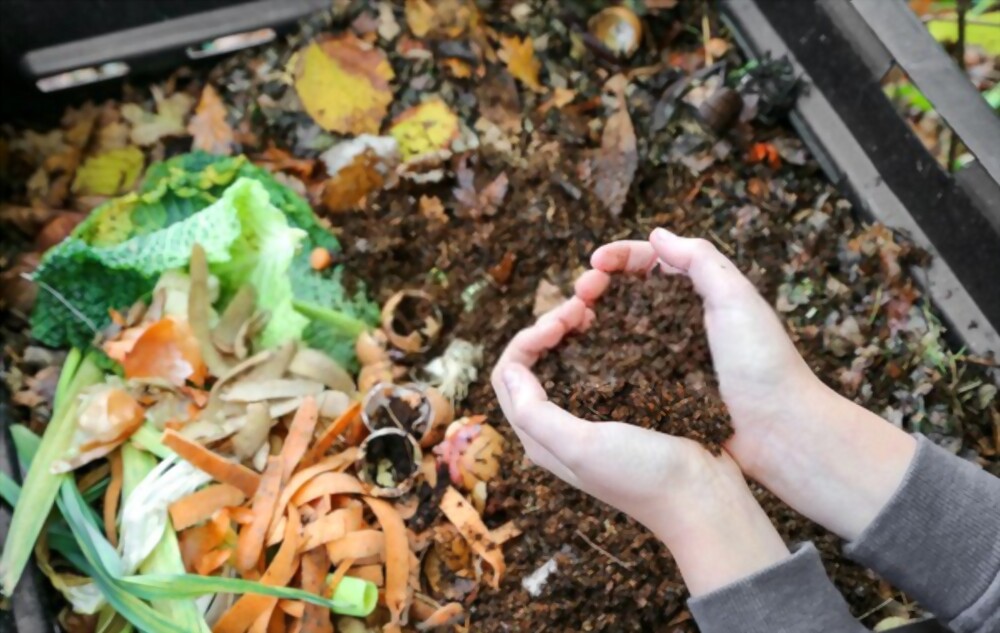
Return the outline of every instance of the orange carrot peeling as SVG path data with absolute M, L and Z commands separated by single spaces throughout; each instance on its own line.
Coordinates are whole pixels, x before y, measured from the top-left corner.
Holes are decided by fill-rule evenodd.
M 103 515 L 106 536 L 111 545 L 117 547 L 118 541 L 116 519 L 122 491 L 123 481 L 123 464 L 121 454 L 118 449 L 109 454 L 110 470 L 110 480 L 104 496 Z
M 253 519 L 251 523 L 242 527 L 239 533 L 235 558 L 235 567 L 242 573 L 256 566 L 263 552 L 267 532 L 272 520 L 283 476 L 283 462 L 280 457 L 270 457 L 268 461 L 259 486 L 252 502 Z
M 303 467 L 308 467 L 322 459 L 327 450 L 331 447 L 341 434 L 359 417 L 361 409 L 361 402 L 357 401 L 341 414 L 321 435 L 305 455 L 301 462 Z
M 227 483 L 236 487 L 249 497 L 254 495 L 260 482 L 260 475 L 240 464 L 229 460 L 201 445 L 184 437 L 173 430 L 166 430 L 162 439 L 163 444 L 196 467 L 220 482 Z
M 246 496 L 240 489 L 228 484 L 212 484 L 176 501 L 169 506 L 169 512 L 174 529 L 180 531 L 209 519 L 216 511 L 226 507 L 237 506 L 245 502 Z
M 298 506 L 324 495 L 345 494 L 363 494 L 362 484 L 353 476 L 345 473 L 333 472 L 327 472 L 316 477 L 301 487 L 291 498 L 291 503 Z
M 326 583 L 326 579 L 330 566 L 330 562 L 324 547 L 316 547 L 303 554 L 301 568 L 301 588 L 305 591 L 317 594 L 322 594 Z M 302 622 L 301 633 L 333 633 L 333 628 L 330 609 L 319 605 L 306 604 L 301 616 Z
M 314 397 L 308 396 L 303 401 L 293 418 L 280 455 L 283 465 L 283 471 L 282 482 L 287 482 L 305 455 L 313 436 L 319 415 L 318 407 Z
M 494 588 L 499 588 L 500 579 L 505 570 L 505 562 L 499 545 L 492 540 L 490 532 L 473 506 L 453 487 L 449 486 L 442 498 L 440 508 L 450 522 L 454 525 L 476 554 L 489 564 L 492 569 L 493 573 L 490 583 Z
M 351 532 L 326 544 L 326 552 L 332 562 L 337 564 L 347 559 L 363 559 L 375 557 L 382 561 L 386 553 L 386 537 L 380 530 L 366 529 Z
M 326 596 L 331 599 L 335 593 L 340 582 L 354 564 L 355 559 L 349 557 L 338 564 L 334 572 L 330 577 L 326 590 Z
M 365 497 L 364 500 L 371 509 L 383 529 L 385 541 L 386 578 L 385 589 L 385 600 L 391 616 L 391 625 L 400 626 L 403 615 L 407 613 L 412 596 L 412 589 L 409 582 L 411 554 L 404 521 L 390 503 L 380 499 Z
M 292 507 L 287 509 L 289 516 L 282 545 L 259 581 L 274 586 L 285 586 L 290 582 L 298 567 L 297 556 L 299 545 L 299 536 L 301 527 L 298 512 Z M 250 629 L 261 615 L 272 610 L 277 603 L 277 598 L 255 594 L 244 594 L 236 602 L 216 623 L 212 629 L 213 633 L 244 633 Z

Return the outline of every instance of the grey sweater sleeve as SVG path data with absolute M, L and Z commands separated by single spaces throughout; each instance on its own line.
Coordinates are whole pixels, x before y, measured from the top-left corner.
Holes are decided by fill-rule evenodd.
M 848 556 L 877 572 L 918 601 L 958 633 L 1000 633 L 1000 480 L 918 436 L 918 449 L 898 490 L 863 534 L 845 548 Z M 828 580 L 815 547 L 810 544 L 800 547 L 791 558 L 711 593 L 689 600 L 689 607 L 703 633 L 854 633 L 866 631 L 851 615 L 844 600 Z
M 924 437 L 920 437 L 916 454 L 898 490 L 869 527 L 845 549 L 848 556 L 874 570 L 915 599 L 957 633 L 997 633 L 1000 629 L 1000 479 L 936 446 Z
M 863 633 L 869 630 L 859 624 L 851 614 L 844 599 L 828 579 L 816 548 L 810 543 L 798 547 L 790 558 L 718 590 L 689 600 L 688 606 L 703 633 Z

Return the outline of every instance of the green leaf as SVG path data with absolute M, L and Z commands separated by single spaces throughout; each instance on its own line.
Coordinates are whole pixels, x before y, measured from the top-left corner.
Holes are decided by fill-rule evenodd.
M 158 544 L 140 566 L 140 572 L 144 574 L 181 574 L 185 571 L 176 535 L 169 521 Z M 193 600 L 165 600 L 158 597 L 151 600 L 153 608 L 162 613 L 173 621 L 183 625 L 185 631 L 208 633 L 209 629 Z M 134 491 L 137 484 L 148 476 L 155 468 L 157 462 L 148 454 L 127 443 L 122 449 L 123 473 L 128 475 L 129 482 L 128 491 L 123 485 L 123 498 L 128 499 Z
M 171 633 L 177 631 L 177 627 L 169 619 L 123 588 L 120 580 L 116 578 L 115 571 L 120 569 L 120 562 L 114 549 L 106 540 L 86 510 L 86 505 L 71 478 L 65 478 L 61 485 L 58 504 L 78 543 L 89 568 L 90 576 L 111 606 L 144 633 Z
M 296 312 L 292 305 L 292 284 L 290 270 L 296 251 L 306 234 L 303 230 L 292 227 L 283 213 L 271 203 L 265 187 L 257 181 L 242 178 L 226 190 L 225 197 L 218 204 L 226 203 L 228 213 L 236 220 L 241 229 L 236 239 L 230 246 L 228 259 L 216 263 L 209 257 L 210 269 L 219 279 L 225 294 L 232 295 L 244 284 L 250 284 L 256 289 L 258 306 L 270 311 L 270 317 L 260 337 L 261 346 L 268 347 L 293 339 L 298 339 L 309 320 Z
M 268 585 L 244 579 L 190 574 L 171 575 L 140 575 L 127 577 L 122 581 L 135 595 L 149 599 L 166 598 L 171 599 L 192 598 L 215 593 L 251 593 L 292 600 L 299 600 L 328 608 L 339 614 L 365 617 L 373 611 L 377 602 L 378 588 L 371 582 L 347 576 L 342 579 L 332 599 L 298 589 Z
M 89 157 L 77 170 L 72 186 L 73 193 L 81 195 L 115 196 L 132 189 L 142 170 L 144 159 L 142 151 L 133 146 L 111 150 Z
M 1000 83 L 999 83 L 984 94 L 985 99 L 993 109 L 1000 111 Z
M 136 430 L 130 438 L 130 442 L 137 448 L 151 453 L 162 460 L 175 456 L 175 453 L 164 445 L 161 440 L 162 433 L 156 429 L 148 422 L 146 422 Z
M 20 498 L 21 490 L 20 486 L 6 473 L 0 472 L 0 497 L 10 506 L 15 506 Z
M 69 447 L 76 425 L 77 396 L 83 388 L 101 381 L 104 376 L 88 355 L 79 364 L 71 379 L 60 377 L 61 390 L 57 393 L 55 399 L 59 406 L 55 410 L 25 478 L 21 494 L 32 500 L 30 504 L 21 504 L 15 508 L 0 562 L 0 578 L 4 595 L 11 595 L 18 582 L 57 495 L 62 482 L 73 479 L 65 475 L 54 475 L 49 471 L 51 463 L 64 455 Z
M 299 253 L 292 265 L 292 286 L 295 297 L 294 308 L 311 320 L 302 334 L 303 341 L 310 347 L 322 351 L 351 371 L 357 368 L 354 343 L 360 333 L 376 325 L 379 320 L 379 307 L 368 299 L 363 288 L 359 288 L 353 296 L 349 295 L 342 282 L 342 273 L 340 268 L 320 272 L 314 271 L 309 264 L 308 253 Z
M 979 15 L 969 15 L 975 18 L 966 24 L 966 44 L 979 46 L 992 55 L 1000 55 L 1000 13 L 986 12 Z M 941 42 L 955 42 L 958 38 L 958 24 L 954 15 L 941 18 L 932 18 L 927 25 L 930 32 L 934 38 Z
M 217 217 L 210 213 L 201 219 L 200 214 L 223 197 L 226 190 L 241 177 L 258 182 L 272 205 L 281 211 L 290 226 L 305 231 L 308 237 L 307 249 L 318 246 L 338 251 L 339 243 L 314 215 L 308 203 L 265 170 L 251 164 L 245 157 L 220 157 L 197 151 L 150 166 L 139 191 L 103 203 L 63 242 L 47 252 L 35 276 L 41 290 L 32 315 L 33 336 L 52 347 L 86 347 L 109 322 L 109 309 L 124 310 L 151 291 L 158 275 L 168 267 L 184 266 L 194 239 L 213 252 L 212 244 L 236 238 L 231 216 Z

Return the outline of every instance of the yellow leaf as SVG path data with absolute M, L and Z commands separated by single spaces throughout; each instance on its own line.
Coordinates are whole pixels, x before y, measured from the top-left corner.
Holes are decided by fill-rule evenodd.
M 144 164 L 144 154 L 135 146 L 107 151 L 88 158 L 78 170 L 71 188 L 74 194 L 112 196 L 120 194 L 132 188 L 141 172 Z
M 351 33 L 320 43 L 311 43 L 298 56 L 294 84 L 306 112 L 325 130 L 346 134 L 377 133 L 392 101 L 393 95 L 389 83 L 395 76 L 383 51 L 366 44 Z
M 411 32 L 417 37 L 426 37 L 450 39 L 455 39 L 459 37 L 472 27 L 478 26 L 480 21 L 478 9 L 473 2 L 466 0 L 406 0 L 405 7 L 406 20 Z
M 233 141 L 233 131 L 227 120 L 227 111 L 217 92 L 210 84 L 206 84 L 195 112 L 188 125 L 188 132 L 193 136 L 193 149 L 199 149 L 218 154 L 230 154 Z
M 433 29 L 435 14 L 434 9 L 427 0 L 406 0 L 405 7 L 405 14 L 407 23 L 412 33 L 417 37 L 424 37 Z
M 542 91 L 543 87 L 539 80 L 539 75 L 541 64 L 534 55 L 533 41 L 530 37 L 520 38 L 516 36 L 503 36 L 500 41 L 503 48 L 503 55 L 509 71 L 512 75 L 534 91 Z
M 121 115 L 132 124 L 131 139 L 133 143 L 142 146 L 152 145 L 163 137 L 184 135 L 186 131 L 184 120 L 193 105 L 193 97 L 184 93 L 176 93 L 167 98 L 163 96 L 162 91 L 154 85 L 151 89 L 156 103 L 156 113 L 147 112 L 138 105 L 133 103 L 126 104 L 121 107 Z
M 436 98 L 412 107 L 398 115 L 388 133 L 398 141 L 400 153 L 404 161 L 448 149 L 459 134 L 459 119 L 442 100 Z

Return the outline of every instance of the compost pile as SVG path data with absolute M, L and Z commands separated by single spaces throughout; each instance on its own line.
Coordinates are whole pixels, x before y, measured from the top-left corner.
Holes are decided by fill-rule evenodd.
M 350 630 L 447 622 L 457 630 L 694 630 L 681 579 L 667 551 L 636 523 L 527 463 L 482 375 L 514 333 L 566 297 L 595 247 L 612 239 L 643 238 L 657 225 L 711 240 L 744 271 L 774 306 L 811 367 L 829 384 L 902 428 L 918 432 L 997 473 L 1000 418 L 988 360 L 955 349 L 909 271 L 926 259 L 889 227 L 861 225 L 782 120 L 796 90 L 795 77 L 780 60 L 744 63 L 715 15 L 696 3 L 649 1 L 640 13 L 602 3 L 474 3 L 461 0 L 409 0 L 405 3 L 341 1 L 285 39 L 228 58 L 211 68 L 180 69 L 164 81 L 126 86 L 120 100 L 76 105 L 51 127 L 2 128 L 3 372 L 20 425 L 15 432 L 25 462 L 37 435 L 60 419 L 73 384 L 101 411 L 120 410 L 114 430 L 81 424 L 98 438 L 65 434 L 60 479 L 46 489 L 57 503 L 36 559 L 62 595 L 98 615 L 61 614 L 68 631 L 121 630 L 125 617 L 201 617 L 221 597 L 240 593 L 233 629 Z M 618 418 L 696 438 L 713 447 L 725 439 L 729 425 L 717 397 L 697 299 L 683 278 L 618 282 L 600 304 L 598 328 L 568 341 L 538 368 L 555 400 L 590 419 Z M 758 490 L 771 518 L 788 541 L 813 540 L 856 615 L 868 623 L 919 614 L 919 605 L 840 556 L 838 539 Z M 143 563 L 170 578 L 151 588 L 111 544 L 131 531 L 131 517 L 148 515 L 179 542 L 147 540 L 131 557 L 156 549 Z M 161 490 L 156 512 L 129 512 L 129 498 L 150 472 L 180 480 Z M 361 606 L 376 586 L 379 605 L 366 620 Z M 12 480 L 0 480 L 8 501 L 21 492 Z M 311 524 L 336 537 L 318 546 Z M 34 543 L 22 536 L 18 555 L 24 563 Z
M 727 413 L 714 382 L 700 301 L 687 278 L 654 275 L 648 278 L 624 277 L 616 279 L 601 301 L 594 324 L 586 333 L 572 337 L 538 366 L 537 371 L 551 399 L 580 417 L 593 420 L 624 420 L 648 428 L 697 440 L 716 454 L 732 432 Z

